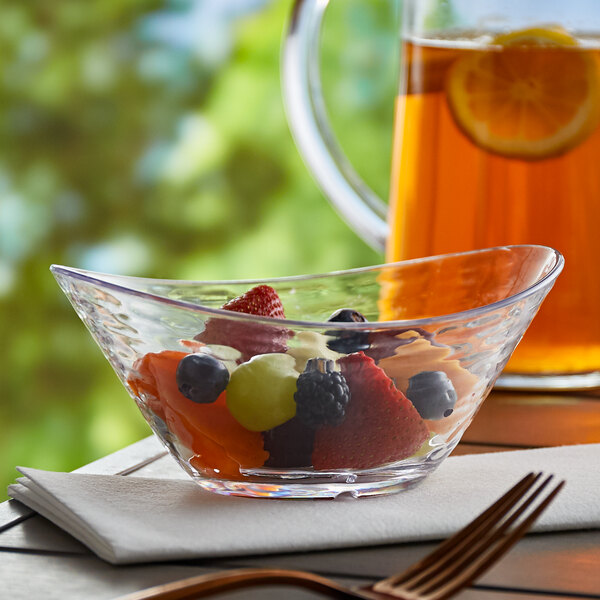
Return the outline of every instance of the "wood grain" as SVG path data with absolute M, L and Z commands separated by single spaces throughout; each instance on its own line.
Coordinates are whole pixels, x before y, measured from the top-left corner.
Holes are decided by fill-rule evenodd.
M 170 564 L 123 567 L 114 567 L 92 557 L 72 557 L 34 554 L 2 553 L 0 564 L 1 597 L 12 600 L 83 600 L 115 600 L 124 595 L 141 589 L 216 570 L 215 567 Z M 323 596 L 312 592 L 288 587 L 279 586 L 252 590 L 241 590 L 217 596 L 223 600 L 322 600 Z M 456 600 L 542 600 L 547 599 L 576 600 L 573 596 L 556 594 L 549 596 L 489 589 L 478 586 L 456 595 Z M 335 579 L 344 585 L 365 585 L 373 581 L 351 576 L 339 576 Z
M 535 534 L 526 536 L 496 565 L 478 580 L 478 585 L 490 588 L 507 588 L 526 593 L 542 592 L 569 595 L 584 595 L 600 599 L 600 531 L 583 531 L 548 534 Z M 358 576 L 370 581 L 380 579 L 391 573 L 402 571 L 434 549 L 437 543 L 419 543 L 367 548 L 361 548 L 324 552 L 283 555 L 267 557 L 263 556 L 224 560 L 214 564 L 233 568 L 261 566 L 310 570 L 324 575 L 333 574 L 340 576 Z
M 476 444 L 515 447 L 543 447 L 587 443 L 600 443 L 600 400 L 594 397 L 559 395 L 541 395 L 493 392 L 484 402 L 479 412 L 463 436 L 462 441 Z

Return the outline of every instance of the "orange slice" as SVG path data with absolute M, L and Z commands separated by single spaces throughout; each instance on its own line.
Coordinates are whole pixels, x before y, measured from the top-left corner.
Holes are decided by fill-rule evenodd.
M 179 392 L 176 380 L 176 372 L 179 362 L 187 353 L 166 350 L 159 353 L 149 353 L 138 360 L 128 379 L 128 383 L 135 395 L 165 422 L 181 443 L 196 455 L 190 460 L 194 467 L 208 476 L 235 479 L 242 479 L 240 467 L 253 468 L 262 466 L 270 455 L 264 449 L 261 433 L 248 431 L 239 424 L 227 410 L 225 391 L 213 404 L 197 404 L 187 399 Z
M 576 40 L 559 27 L 536 27 L 497 36 L 486 50 L 475 50 L 456 61 L 449 71 L 447 83 L 447 97 L 450 109 L 458 126 L 479 147 L 503 156 L 529 160 L 537 160 L 560 155 L 582 142 L 597 127 L 600 117 L 600 80 L 598 64 L 590 52 L 579 47 Z

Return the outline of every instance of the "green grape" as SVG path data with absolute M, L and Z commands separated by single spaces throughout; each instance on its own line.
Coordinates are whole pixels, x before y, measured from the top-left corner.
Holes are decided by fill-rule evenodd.
M 255 356 L 249 361 L 239 366 L 232 374 L 227 390 L 227 406 L 234 418 L 245 428 L 252 431 L 266 431 L 282 424 L 294 417 L 296 410 L 294 395 L 299 374 L 295 369 L 295 358 L 286 354 L 275 353 Z

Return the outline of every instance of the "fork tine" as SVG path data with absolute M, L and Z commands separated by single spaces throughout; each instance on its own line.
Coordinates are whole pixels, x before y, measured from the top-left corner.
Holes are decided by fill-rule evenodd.
M 532 487 L 542 474 L 529 473 L 518 482 L 492 505 L 466 526 L 444 542 L 435 550 L 420 561 L 402 573 L 390 577 L 374 584 L 372 589 L 377 592 L 390 594 L 397 585 L 404 584 L 414 577 L 426 573 L 441 560 L 446 560 L 450 554 L 456 553 L 475 536 L 479 536 L 494 523 L 496 519 L 505 514 L 517 503 L 524 493 Z
M 413 598 L 417 600 L 444 600 L 468 585 L 489 567 L 522 537 L 559 492 L 565 482 L 559 482 L 534 508 L 533 504 L 554 477 L 550 475 L 535 488 L 531 490 L 532 485 L 539 480 L 541 473 L 532 478 L 527 476 L 484 513 L 457 535 L 458 542 L 456 546 L 446 543 L 435 552 L 405 573 L 376 584 L 372 589 L 399 598 Z M 438 551 L 443 548 L 448 552 L 446 558 Z M 521 517 L 523 522 L 510 529 Z M 475 532 L 478 537 L 470 543 Z M 479 527 L 473 527 L 479 520 Z M 465 530 L 470 530 L 468 534 L 464 535 Z M 435 555 L 435 561 L 429 560 Z
M 521 517 L 533 502 L 547 486 L 554 476 L 550 475 L 534 490 L 527 496 L 523 495 L 511 509 L 504 514 L 500 514 L 487 530 L 463 550 L 454 553 L 445 560 L 440 561 L 434 570 L 431 570 L 425 575 L 404 583 L 404 587 L 420 593 L 426 594 L 440 588 L 447 582 L 457 576 L 475 562 L 498 541 L 499 541 L 515 521 Z
M 445 600 L 471 583 L 491 566 L 517 542 L 521 539 L 540 515 L 553 500 L 565 484 L 564 479 L 557 484 L 522 523 L 504 536 L 496 546 L 492 546 L 477 558 L 464 570 L 434 592 L 426 595 L 432 600 Z M 530 506 L 534 497 L 527 500 L 521 514 Z M 547 478 L 543 485 L 547 484 L 551 478 Z
M 453 548 L 433 566 L 409 581 L 404 581 L 404 587 L 422 592 L 427 592 L 437 588 L 471 562 L 500 538 L 544 489 L 553 477 L 551 474 L 537 489 L 531 492 L 527 500 L 523 501 L 529 491 L 525 490 L 489 519 L 485 525 Z

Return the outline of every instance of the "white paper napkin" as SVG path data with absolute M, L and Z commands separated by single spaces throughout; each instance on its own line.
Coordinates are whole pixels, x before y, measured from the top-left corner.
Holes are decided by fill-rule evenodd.
M 418 487 L 394 495 L 374 498 L 325 500 L 282 500 L 227 497 L 205 492 L 189 479 L 173 479 L 175 462 L 161 478 L 130 477 L 51 472 L 19 467 L 24 477 L 9 488 L 9 494 L 47 518 L 82 542 L 103 559 L 115 564 L 193 558 L 289 552 L 384 544 L 444 538 L 465 525 L 529 471 L 543 471 L 567 480 L 566 486 L 535 526 L 536 531 L 600 528 L 600 443 L 520 451 L 450 457 Z

